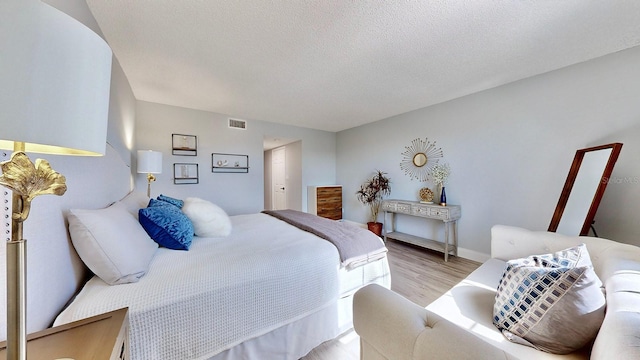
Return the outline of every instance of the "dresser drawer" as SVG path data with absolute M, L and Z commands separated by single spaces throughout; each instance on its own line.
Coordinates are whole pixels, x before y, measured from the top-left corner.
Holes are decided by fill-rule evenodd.
M 398 202 L 397 204 L 396 202 L 396 207 L 395 212 L 407 214 L 411 214 L 411 204 Z
M 337 196 L 342 196 L 342 187 L 340 186 L 335 186 L 331 187 L 318 187 L 317 190 L 317 196 L 319 197 L 323 197 L 328 196 L 326 197 Z
M 445 220 L 449 219 L 449 209 L 442 207 L 444 208 L 432 208 L 434 207 L 430 208 L 430 216 L 436 218 L 442 219 Z
M 342 209 L 340 208 L 318 208 L 317 216 L 318 214 L 318 216 L 334 220 L 338 220 L 342 219 Z
M 430 208 L 426 206 L 422 206 L 417 204 L 414 204 L 411 209 L 411 215 L 424 217 L 428 217 L 430 214 Z
M 395 212 L 396 210 L 396 205 L 398 205 L 394 202 L 383 202 L 382 207 L 382 211 L 388 211 Z

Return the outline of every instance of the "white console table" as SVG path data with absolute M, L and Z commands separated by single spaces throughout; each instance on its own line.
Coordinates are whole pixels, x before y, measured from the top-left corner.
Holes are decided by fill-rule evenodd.
M 448 262 L 448 257 L 450 253 L 457 257 L 457 221 L 461 216 L 461 207 L 458 205 L 452 205 L 442 206 L 435 204 L 427 204 L 416 201 L 396 200 L 384 200 L 382 204 L 382 209 L 384 212 L 384 241 L 390 238 L 409 243 L 430 249 L 444 252 L 444 260 Z M 444 243 L 439 241 L 424 238 L 396 231 L 396 214 L 406 215 L 442 221 L 445 227 L 445 238 Z M 391 227 L 390 232 L 387 226 L 387 214 L 391 214 Z

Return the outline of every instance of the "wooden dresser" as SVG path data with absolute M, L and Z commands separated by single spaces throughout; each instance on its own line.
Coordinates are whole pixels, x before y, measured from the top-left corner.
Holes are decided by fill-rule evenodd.
M 129 337 L 128 308 L 117 310 L 34 333 L 27 336 L 27 360 L 36 360 L 69 359 L 82 360 L 86 359 L 101 360 L 129 360 Z M 6 342 L 1 342 L 0 347 L 0 359 L 6 359 Z
M 331 185 L 329 186 L 308 186 L 307 212 L 313 214 L 323 217 L 335 220 L 339 220 L 342 219 L 342 185 Z

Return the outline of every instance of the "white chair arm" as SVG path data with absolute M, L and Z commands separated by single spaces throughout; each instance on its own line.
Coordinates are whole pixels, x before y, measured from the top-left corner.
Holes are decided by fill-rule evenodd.
M 513 358 L 454 324 L 430 312 L 396 293 L 378 285 L 373 284 L 364 287 L 356 292 L 354 296 L 354 327 L 363 342 L 375 349 L 375 359 L 381 358 L 397 360 L 430 359 L 453 359 L 470 360 L 489 359 L 496 360 Z M 366 355 L 362 354 L 361 359 L 365 359 Z
M 433 313 L 429 312 L 428 327 L 419 336 L 417 340 L 413 359 L 445 359 L 468 360 L 515 360 L 516 358 L 493 346 L 468 331 L 441 317 Z
M 426 324 L 427 311 L 423 308 L 401 296 L 379 285 L 374 284 L 363 287 L 354 294 L 353 318 L 354 328 L 360 337 L 372 346 L 381 354 L 387 358 L 396 360 L 413 359 L 415 343 L 421 332 L 425 330 Z

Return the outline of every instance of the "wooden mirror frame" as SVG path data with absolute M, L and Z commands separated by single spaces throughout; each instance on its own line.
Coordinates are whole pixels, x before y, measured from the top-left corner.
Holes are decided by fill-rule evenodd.
M 555 233 L 559 225 L 577 176 L 585 154 L 589 152 L 607 149 L 612 149 L 611 153 L 603 172 L 601 180 L 595 193 L 581 230 L 579 235 L 583 236 L 587 236 L 590 228 L 612 172 L 621 150 L 623 143 L 613 143 L 604 145 L 577 150 L 571 167 L 562 191 L 548 230 Z

